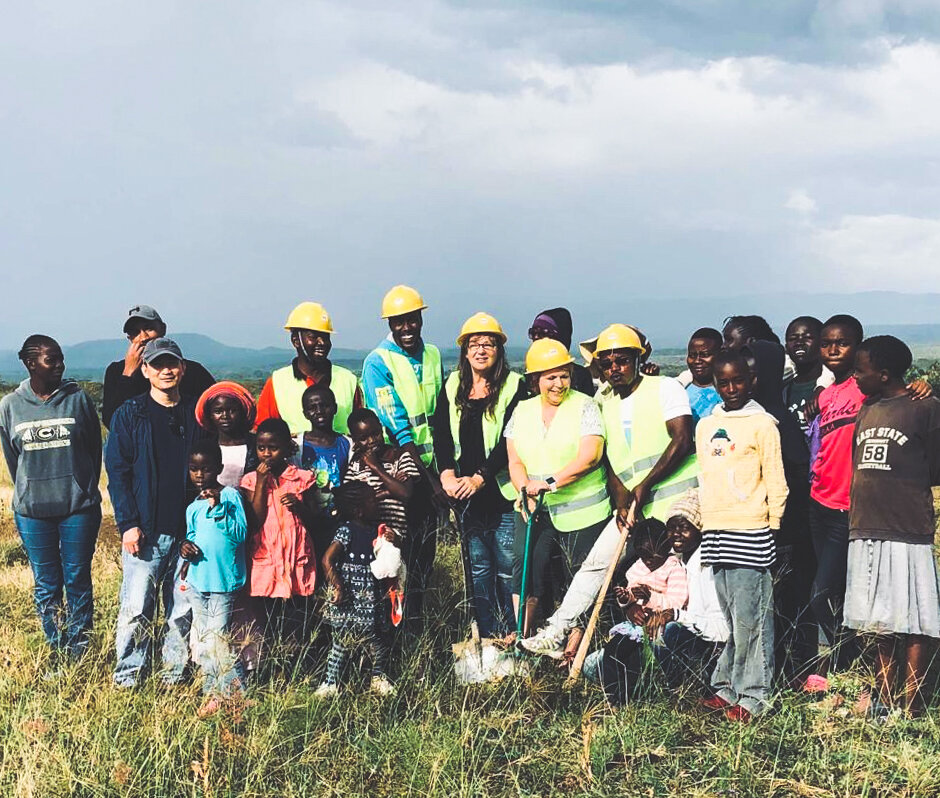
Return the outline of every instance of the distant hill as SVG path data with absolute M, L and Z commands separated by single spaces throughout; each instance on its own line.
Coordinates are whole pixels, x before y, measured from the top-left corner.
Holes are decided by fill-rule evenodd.
M 179 333 L 172 336 L 179 345 L 187 358 L 201 363 L 218 376 L 241 374 L 266 373 L 290 361 L 294 354 L 292 349 L 269 347 L 261 349 L 228 346 L 208 336 L 194 333 Z M 64 347 L 68 373 L 71 377 L 100 380 L 108 364 L 123 357 L 127 347 L 127 339 L 104 339 L 83 342 Z M 0 375 L 7 377 L 22 376 L 23 369 L 14 350 L 0 350 Z M 338 363 L 359 368 L 367 352 L 353 349 L 334 348 L 331 356 Z

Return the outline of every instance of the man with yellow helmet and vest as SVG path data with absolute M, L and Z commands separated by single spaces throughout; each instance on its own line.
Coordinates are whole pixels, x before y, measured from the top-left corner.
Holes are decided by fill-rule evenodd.
M 448 504 L 435 468 L 432 420 L 444 379 L 441 356 L 437 347 L 422 339 L 423 312 L 427 307 L 419 293 L 409 286 L 399 285 L 389 290 L 382 301 L 382 318 L 386 319 L 391 333 L 364 359 L 362 375 L 366 404 L 376 413 L 392 442 L 412 454 L 424 477 L 409 503 L 409 530 L 403 545 L 410 582 L 406 590 L 406 620 L 419 620 L 423 607 L 423 594 L 434 561 L 439 510 Z
M 268 418 L 282 418 L 288 425 L 292 435 L 309 431 L 312 423 L 303 414 L 302 397 L 307 388 L 313 385 L 322 385 L 330 388 L 336 400 L 337 412 L 334 418 L 334 431 L 348 435 L 346 420 L 353 409 L 363 406 L 363 396 L 356 377 L 352 372 L 331 362 L 329 356 L 334 329 L 329 315 L 320 303 L 307 301 L 299 304 L 291 311 L 284 325 L 290 334 L 290 340 L 297 354 L 290 364 L 274 371 L 263 386 L 257 405 L 256 425 Z
M 559 609 L 538 633 L 521 644 L 531 652 L 556 656 L 560 654 L 565 633 L 592 604 L 603 582 L 605 572 L 617 550 L 621 530 L 644 517 L 655 517 L 662 520 L 675 498 L 698 485 L 699 470 L 692 445 L 692 417 L 687 395 L 681 385 L 673 378 L 643 375 L 640 370 L 641 355 L 647 346 L 635 329 L 623 324 L 613 324 L 603 330 L 587 350 L 606 388 L 599 392 L 605 432 L 609 490 L 616 510 L 615 518 L 603 531 L 572 583 Z
M 526 356 L 526 373 L 535 396 L 518 404 L 505 431 L 510 475 L 514 488 L 525 495 L 526 501 L 520 508 L 525 513 L 532 511 L 539 493 L 545 494 L 545 509 L 533 519 L 528 559 L 531 578 L 521 585 L 522 565 L 526 557 L 525 524 L 517 526 L 514 577 L 514 594 L 519 597 L 524 589 L 526 600 L 524 632 L 541 598 L 549 595 L 553 586 L 551 560 L 561 552 L 567 581 L 578 570 L 612 515 L 603 463 L 604 427 L 598 406 L 592 398 L 571 388 L 571 366 L 574 360 L 561 342 L 547 338 L 534 341 Z
M 438 399 L 433 423 L 435 455 L 443 489 L 457 505 L 473 591 L 473 606 L 481 637 L 503 637 L 515 627 L 512 593 L 513 549 L 515 519 L 513 504 L 518 495 L 509 478 L 507 449 L 503 431 L 518 402 L 528 395 L 521 375 L 509 370 L 504 347 L 507 338 L 498 321 L 489 314 L 480 312 L 466 320 L 457 339 L 460 351 L 457 367 L 448 377 Z

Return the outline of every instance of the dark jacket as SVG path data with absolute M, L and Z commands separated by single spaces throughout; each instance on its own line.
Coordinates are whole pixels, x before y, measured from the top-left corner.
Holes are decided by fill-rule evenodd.
M 104 377 L 102 400 L 102 423 L 110 430 L 113 414 L 128 399 L 150 391 L 150 385 L 139 368 L 130 378 L 123 375 L 124 360 L 112 362 L 107 368 Z M 196 361 L 184 360 L 186 368 L 180 383 L 180 393 L 182 397 L 193 397 L 198 399 L 205 390 L 216 382 L 207 369 Z
M 783 400 L 783 375 L 785 356 L 785 351 L 782 345 L 774 342 L 753 340 L 742 351 L 753 360 L 756 382 L 752 397 L 756 401 L 777 420 L 781 443 L 782 454 L 785 467 L 789 468 L 793 466 L 807 468 L 809 461 L 809 452 L 805 436 L 795 416 L 789 412 Z
M 101 467 L 101 427 L 93 401 L 74 381 L 64 380 L 56 391 L 44 401 L 37 396 L 26 378 L 14 391 L 0 399 L 0 442 L 14 485 L 12 509 L 21 515 L 31 518 L 48 518 L 66 516 L 99 505 L 101 500 L 98 484 Z
M 109 491 L 113 505 L 115 522 L 121 534 L 138 526 L 145 537 L 153 537 L 156 508 L 157 472 L 152 440 L 153 430 L 146 404 L 147 393 L 128 399 L 115 412 L 105 451 L 105 465 L 109 480 Z M 197 399 L 191 396 L 182 398 L 179 406 L 181 413 L 187 452 L 196 440 L 212 436 L 196 423 L 194 411 Z M 189 498 L 193 492 L 190 486 L 188 469 L 184 468 L 180 474 Z

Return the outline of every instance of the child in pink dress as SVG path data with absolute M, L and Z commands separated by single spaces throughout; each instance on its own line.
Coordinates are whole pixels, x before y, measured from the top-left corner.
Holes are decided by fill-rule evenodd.
M 254 524 L 248 544 L 249 586 L 257 620 L 262 624 L 265 638 L 269 644 L 283 639 L 301 647 L 301 657 L 308 644 L 313 625 L 312 598 L 315 590 L 317 557 L 310 532 L 315 519 L 316 497 L 316 478 L 313 472 L 298 468 L 288 462 L 296 447 L 286 423 L 280 419 L 271 418 L 262 422 L 257 429 L 256 446 L 259 463 L 256 470 L 245 474 L 240 483 L 250 503 Z

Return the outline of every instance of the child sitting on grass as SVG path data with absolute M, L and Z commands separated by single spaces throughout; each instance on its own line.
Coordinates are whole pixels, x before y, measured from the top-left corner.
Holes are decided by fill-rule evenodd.
M 860 343 L 856 353 L 854 379 L 866 400 L 858 412 L 854 437 L 846 595 L 844 609 L 844 626 L 874 637 L 877 653 L 874 695 L 870 697 L 869 715 L 882 722 L 892 708 L 902 704 L 915 717 L 925 709 L 921 688 L 940 633 L 940 595 L 934 552 L 935 519 L 931 487 L 940 484 L 940 402 L 935 398 L 910 402 L 904 376 L 913 361 L 909 348 L 894 336 L 874 336 Z M 894 688 L 900 672 L 903 690 Z
M 716 694 L 703 703 L 710 709 L 725 709 L 727 719 L 745 722 L 768 709 L 774 670 L 774 622 L 771 568 L 775 561 L 775 533 L 780 527 L 788 493 L 776 419 L 750 398 L 754 379 L 746 359 L 740 352 L 724 351 L 716 355 L 713 366 L 716 388 L 723 401 L 708 418 L 702 419 L 696 431 L 697 455 L 701 469 L 700 488 L 703 529 L 701 564 L 713 567 L 716 593 L 731 634 L 719 658 L 711 683 Z
M 247 522 L 241 496 L 237 490 L 220 484 L 218 478 L 223 468 L 221 448 L 216 441 L 202 440 L 194 443 L 189 458 L 189 477 L 199 494 L 186 510 L 186 540 L 181 544 L 180 554 L 184 561 L 181 574 L 190 590 L 189 597 L 193 612 L 194 653 L 204 675 L 203 692 L 208 698 L 199 711 L 200 718 L 211 715 L 220 708 L 222 700 L 242 691 L 243 678 L 231 642 L 231 622 L 236 596 L 247 580 L 244 544 L 247 533 Z
M 386 524 L 379 524 L 379 506 L 374 490 L 364 482 L 347 482 L 335 491 L 334 498 L 337 510 L 342 522 L 323 558 L 324 573 L 332 589 L 332 595 L 325 616 L 332 629 L 332 647 L 328 656 L 326 678 L 313 694 L 320 699 L 336 696 L 351 652 L 367 645 L 372 659 L 371 691 L 381 696 L 394 695 L 395 689 L 388 677 L 390 646 L 389 604 L 385 600 L 388 589 L 387 580 L 378 580 L 369 566 L 375 558 L 373 544 L 378 533 L 388 541 L 399 546 L 398 536 Z
M 254 598 L 256 619 L 263 620 L 265 638 L 270 641 L 287 638 L 304 647 L 312 627 L 308 604 L 316 589 L 316 554 L 310 530 L 315 522 L 317 501 L 315 476 L 312 472 L 298 468 L 287 461 L 295 454 L 295 445 L 286 422 L 278 418 L 269 418 L 260 423 L 256 435 L 256 446 L 259 463 L 256 470 L 243 475 L 241 486 L 250 497 L 254 531 L 249 539 L 250 595 Z
M 680 560 L 671 554 L 671 539 L 665 525 L 655 517 L 640 522 L 633 528 L 632 537 L 639 559 L 627 569 L 624 584 L 614 587 L 615 597 L 628 620 L 611 628 L 611 637 L 603 650 L 593 653 L 585 663 L 586 677 L 601 680 L 611 703 L 619 705 L 626 703 L 637 683 L 642 662 L 642 642 L 645 630 L 650 640 L 658 636 L 664 611 L 680 609 L 685 606 L 688 596 L 685 568 Z

